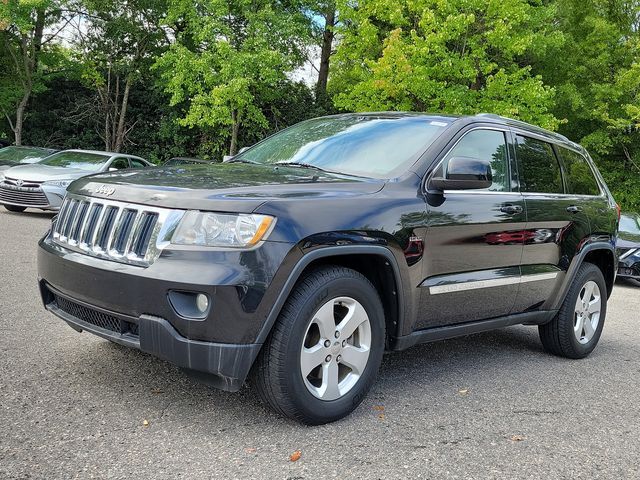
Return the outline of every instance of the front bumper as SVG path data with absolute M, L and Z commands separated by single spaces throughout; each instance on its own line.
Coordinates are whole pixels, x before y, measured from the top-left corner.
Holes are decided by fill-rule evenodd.
M 289 243 L 266 242 L 258 248 L 246 251 L 197 250 L 183 247 L 167 248 L 151 266 L 145 268 L 92 257 L 66 249 L 54 243 L 50 233 L 38 243 L 38 272 L 41 295 L 46 308 L 77 330 L 87 331 L 124 345 L 138 349 L 171 362 L 193 373 L 203 373 L 205 381 L 225 390 L 237 390 L 243 382 L 260 348 L 257 338 L 273 306 L 276 296 L 287 277 L 286 268 L 280 268 L 286 256 L 296 252 Z M 210 298 L 210 308 L 205 318 L 186 318 L 178 313 L 171 301 L 171 292 L 188 292 L 205 293 Z
M 53 211 L 58 211 L 62 204 L 66 192 L 65 188 L 42 184 L 37 187 L 19 187 L 0 183 L 0 203 L 9 205 Z
M 62 319 L 78 332 L 86 331 L 123 345 L 135 348 L 170 362 L 216 387 L 228 391 L 238 391 L 242 385 L 260 348 L 260 344 L 228 344 L 190 340 L 182 336 L 164 319 L 147 315 L 142 315 L 136 319 L 85 304 L 62 294 L 45 282 L 41 282 L 40 286 L 45 308 Z
M 617 276 L 623 278 L 630 278 L 640 280 L 640 250 L 636 247 L 631 250 L 623 251 L 619 256 L 619 261 L 618 265 Z

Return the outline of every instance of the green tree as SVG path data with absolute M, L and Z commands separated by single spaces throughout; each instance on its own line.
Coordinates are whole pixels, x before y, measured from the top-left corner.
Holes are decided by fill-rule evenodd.
M 62 18 L 61 2 L 54 0 L 2 0 L 0 4 L 0 45 L 4 51 L 4 58 L 9 61 L 2 63 L 6 66 L 0 74 L 0 108 L 14 134 L 16 145 L 22 145 L 23 125 L 28 105 L 32 95 L 46 88 L 44 76 L 57 62 L 59 48 L 52 42 L 60 31 L 54 28 L 50 34 L 45 34 L 45 28 L 51 27 Z
M 557 0 L 558 10 L 556 24 L 566 37 L 566 41 L 562 48 L 548 49 L 548 55 L 534 67 L 556 89 L 555 116 L 564 120 L 559 130 L 572 139 L 581 143 L 597 158 L 598 164 L 617 200 L 624 208 L 640 208 L 640 0 Z
M 465 114 L 486 111 L 510 116 L 554 129 L 559 122 L 549 111 L 553 101 L 553 89 L 545 85 L 541 77 L 532 74 L 530 62 L 551 46 L 562 43 L 562 33 L 552 27 L 555 10 L 552 4 L 522 0 L 400 0 L 372 0 L 365 2 L 342 0 L 339 6 L 341 22 L 337 32 L 341 40 L 337 48 L 329 87 L 334 96 L 336 106 L 350 110 L 413 110 Z
M 185 126 L 215 128 L 221 141 L 230 139 L 228 152 L 232 155 L 237 152 L 240 127 L 267 128 L 268 122 L 259 106 L 260 98 L 286 79 L 286 74 L 303 62 L 305 45 L 310 36 L 308 19 L 294 3 L 265 0 L 207 0 L 196 3 L 189 0 L 171 0 L 168 12 L 168 26 L 173 29 L 175 40 L 167 52 L 158 59 L 156 66 L 160 70 L 162 84 L 171 97 L 171 105 L 184 106 L 186 112 L 179 122 Z
M 97 125 L 106 150 L 120 152 L 137 122 L 130 121 L 129 102 L 132 89 L 137 83 L 149 78 L 147 72 L 157 57 L 168 44 L 166 34 L 161 25 L 166 9 L 166 3 L 161 0 L 131 0 L 124 2 L 113 0 L 83 0 L 76 6 L 86 20 L 81 24 L 76 33 L 76 51 L 82 71 L 81 76 L 84 83 L 95 91 L 95 99 L 85 105 L 86 122 Z

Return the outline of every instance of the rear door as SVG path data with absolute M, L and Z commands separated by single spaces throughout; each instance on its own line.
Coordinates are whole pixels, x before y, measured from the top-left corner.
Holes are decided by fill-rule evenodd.
M 544 309 L 545 303 L 555 289 L 559 287 L 573 256 L 580 246 L 583 239 L 589 235 L 590 227 L 584 204 L 578 196 L 567 194 L 566 178 L 559 161 L 557 147 L 546 138 L 526 131 L 514 131 L 516 148 L 515 150 L 521 191 L 523 195 L 527 212 L 527 220 L 521 269 L 521 281 L 514 309 L 514 313 Z
M 493 184 L 487 190 L 446 190 L 443 195 L 427 196 L 428 226 L 424 240 L 423 273 L 424 280 L 420 286 L 420 303 L 417 325 L 419 329 L 472 321 L 505 315 L 512 310 L 517 292 L 520 273 L 519 269 L 522 253 L 523 236 L 526 220 L 523 198 L 519 192 L 514 190 L 511 176 L 515 169 L 511 162 L 513 157 L 508 140 L 508 129 L 494 126 L 474 127 L 456 139 L 433 174 L 440 175 L 448 159 L 457 156 L 487 159 L 491 162 Z

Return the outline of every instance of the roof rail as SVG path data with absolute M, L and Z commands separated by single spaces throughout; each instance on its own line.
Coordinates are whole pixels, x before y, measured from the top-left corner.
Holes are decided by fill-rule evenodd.
M 513 119 L 499 115 L 490 113 L 480 113 L 475 116 L 481 117 L 485 117 L 494 119 L 499 120 L 508 125 L 519 126 L 531 130 L 537 130 L 549 135 L 567 142 L 573 143 L 565 136 L 556 132 L 553 132 L 520 120 Z

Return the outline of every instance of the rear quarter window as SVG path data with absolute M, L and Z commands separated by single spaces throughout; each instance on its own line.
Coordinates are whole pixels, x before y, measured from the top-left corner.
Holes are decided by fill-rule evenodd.
M 568 193 L 579 195 L 589 195 L 596 196 L 601 194 L 600 189 L 595 178 L 592 170 L 588 163 L 587 159 L 579 153 L 563 147 L 558 147 L 558 151 L 565 170 Z

